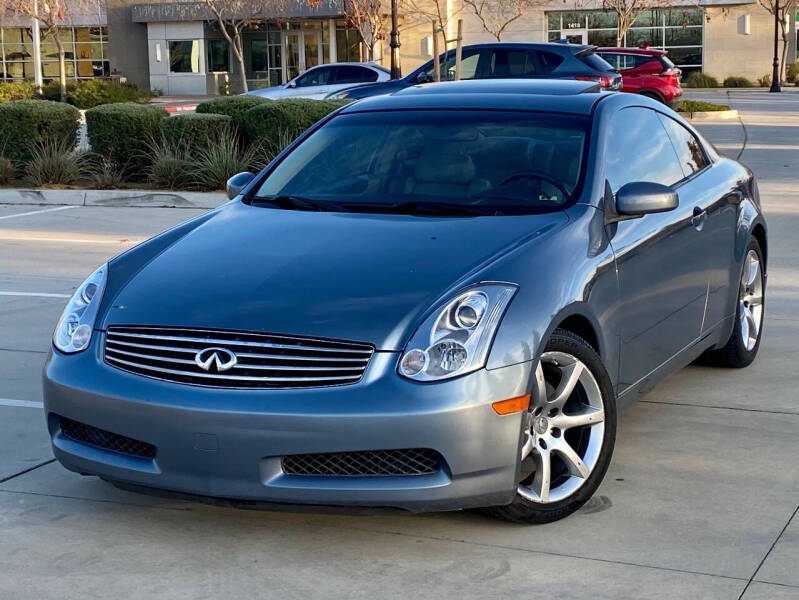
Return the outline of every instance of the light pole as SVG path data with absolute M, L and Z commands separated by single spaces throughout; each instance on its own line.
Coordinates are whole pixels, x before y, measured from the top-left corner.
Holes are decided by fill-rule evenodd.
M 771 86 L 769 91 L 772 93 L 781 92 L 778 52 L 779 29 L 781 25 L 779 15 L 779 0 L 775 0 L 775 4 L 774 15 L 775 19 L 774 28 L 774 44 L 772 81 Z
M 390 44 L 391 53 L 390 74 L 391 79 L 397 79 L 401 78 L 401 70 L 399 52 L 400 44 L 398 27 L 397 4 L 397 0 L 391 0 L 391 21 Z
M 42 73 L 41 58 L 40 35 L 40 26 L 38 16 L 38 0 L 34 0 L 34 17 L 32 21 L 32 41 L 34 76 L 34 86 L 38 95 L 42 95 Z

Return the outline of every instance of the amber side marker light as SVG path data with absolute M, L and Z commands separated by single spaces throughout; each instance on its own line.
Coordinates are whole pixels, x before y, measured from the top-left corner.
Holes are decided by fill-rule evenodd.
M 529 394 L 520 396 L 492 403 L 492 406 L 496 413 L 500 415 L 506 415 L 524 411 L 529 408 L 530 400 L 531 396 Z

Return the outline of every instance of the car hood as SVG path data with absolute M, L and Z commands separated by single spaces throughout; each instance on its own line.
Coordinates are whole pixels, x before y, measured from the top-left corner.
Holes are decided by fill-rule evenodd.
M 329 95 L 334 96 L 342 92 L 346 91 L 349 99 L 359 99 L 392 93 L 401 89 L 404 89 L 410 85 L 404 79 L 400 79 L 359 85 L 342 89 L 332 93 Z
M 124 264 L 125 255 L 112 264 L 102 329 L 115 324 L 212 328 L 301 335 L 372 343 L 378 350 L 400 350 L 421 316 L 442 296 L 482 278 L 486 267 L 514 248 L 559 228 L 569 220 L 564 213 L 507 217 L 439 217 L 296 211 L 249 206 L 233 202 L 193 227 L 140 264 Z M 113 279 L 114 268 L 130 276 Z M 128 260 L 136 262 L 135 251 Z

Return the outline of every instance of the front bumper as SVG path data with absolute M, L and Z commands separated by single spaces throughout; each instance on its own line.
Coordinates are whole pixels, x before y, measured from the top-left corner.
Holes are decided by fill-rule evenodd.
M 124 483 L 198 495 L 265 502 L 400 508 L 413 511 L 442 510 L 508 504 L 515 494 L 521 414 L 497 416 L 491 403 L 528 393 L 530 363 L 477 372 L 441 383 L 421 384 L 405 380 L 395 373 L 398 353 L 376 352 L 360 382 L 354 385 L 302 390 L 250 390 L 205 388 L 161 381 L 121 371 L 102 362 L 103 334 L 96 331 L 90 348 L 74 356 L 51 352 L 44 369 L 44 403 L 55 456 L 67 469 Z M 433 474 L 407 476 L 324 476 L 290 475 L 282 472 L 280 458 L 284 455 L 430 447 L 444 457 L 443 469 Z M 60 416 L 157 446 L 154 459 L 137 458 L 78 442 L 65 436 L 60 428 Z

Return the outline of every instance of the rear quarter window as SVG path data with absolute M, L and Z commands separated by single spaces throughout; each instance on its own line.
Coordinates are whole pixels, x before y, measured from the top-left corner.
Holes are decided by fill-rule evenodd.
M 594 53 L 590 53 L 585 55 L 579 56 L 576 58 L 594 70 L 605 72 L 615 70 L 608 62 L 598 55 Z

